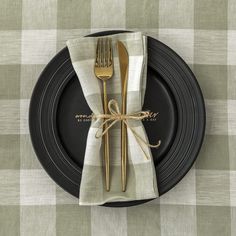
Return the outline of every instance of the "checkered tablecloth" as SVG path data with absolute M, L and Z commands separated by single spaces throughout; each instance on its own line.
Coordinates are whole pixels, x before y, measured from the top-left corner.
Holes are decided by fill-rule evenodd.
M 33 236 L 73 235 L 90 236 L 133 236 L 172 235 L 185 236 L 218 236 L 236 235 L 236 13 L 236 0 L 148 0 L 40 0 L 0 0 L 0 236 L 28 235 Z M 162 41 L 179 53 L 194 71 L 202 89 L 205 99 L 207 115 L 206 136 L 198 159 L 194 166 L 180 183 L 173 189 L 159 199 L 140 206 L 116 209 L 100 207 L 80 207 L 78 201 L 55 184 L 41 167 L 35 155 L 30 141 L 28 125 L 28 109 L 32 90 L 41 71 L 55 53 L 65 46 L 66 40 L 90 33 L 110 29 L 125 29 L 142 31 Z

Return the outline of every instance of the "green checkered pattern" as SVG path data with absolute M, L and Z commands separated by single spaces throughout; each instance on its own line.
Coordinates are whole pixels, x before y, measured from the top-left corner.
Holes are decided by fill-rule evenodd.
M 147 1 L 141 0 L 69 0 L 0 0 L 0 236 L 27 235 L 31 236 L 60 235 L 104 236 L 109 235 L 118 236 L 181 235 L 218 236 L 236 235 L 236 13 L 236 0 L 151 0 Z M 65 46 L 66 40 L 90 33 L 110 29 L 125 29 L 142 31 L 160 40 L 175 50 L 192 68 L 201 86 L 205 99 L 207 115 L 206 136 L 198 159 L 194 166 L 180 183 L 161 198 L 140 206 L 116 209 L 100 207 L 82 207 L 78 205 L 78 200 L 66 193 L 51 180 L 40 165 L 32 149 L 28 127 L 28 111 L 31 94 L 40 72 L 55 53 Z

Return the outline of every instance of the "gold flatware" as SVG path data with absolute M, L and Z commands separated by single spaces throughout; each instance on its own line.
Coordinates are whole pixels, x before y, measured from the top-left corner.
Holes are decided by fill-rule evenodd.
M 113 60 L 112 47 L 112 43 L 111 38 L 99 38 L 97 41 L 96 56 L 94 68 L 94 72 L 97 78 L 101 80 L 103 83 L 103 100 L 104 114 L 108 114 L 108 108 L 107 87 L 107 80 L 111 79 L 113 75 Z M 105 170 L 105 174 L 106 190 L 109 191 L 110 189 L 110 162 L 109 141 L 109 134 L 107 131 L 104 135 L 104 154 Z M 105 124 L 103 128 L 104 129 L 108 128 L 108 124 Z
M 118 41 L 117 44 L 119 58 L 120 70 L 121 81 L 122 93 L 122 107 L 121 112 L 122 114 L 126 114 L 127 93 L 128 74 L 129 58 L 128 53 L 124 45 L 121 41 Z M 121 124 L 121 173 L 122 191 L 124 192 L 126 191 L 127 179 L 127 160 L 128 156 L 127 151 L 127 127 L 126 125 L 123 121 Z

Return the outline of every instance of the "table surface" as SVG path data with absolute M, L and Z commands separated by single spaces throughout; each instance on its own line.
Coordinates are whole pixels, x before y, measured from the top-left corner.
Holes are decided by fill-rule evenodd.
M 174 0 L 170 1 L 160 0 L 86 0 L 49 0 L 45 1 L 31 0 L 0 0 L 0 150 L 0 236 L 20 235 L 39 236 L 67 235 L 120 236 L 171 235 L 190 236 L 195 235 L 218 236 L 236 235 L 236 91 L 236 0 Z M 31 93 L 40 73 L 50 59 L 65 45 L 65 40 L 108 29 L 119 29 L 138 30 L 158 39 L 174 49 L 188 64 L 193 70 L 204 94 L 207 116 L 206 134 L 202 149 L 194 166 L 180 183 L 176 187 L 160 198 L 143 205 L 129 208 L 80 207 L 77 200 L 65 192 L 52 181 L 41 167 L 34 153 L 30 140 L 28 126 L 28 112 Z

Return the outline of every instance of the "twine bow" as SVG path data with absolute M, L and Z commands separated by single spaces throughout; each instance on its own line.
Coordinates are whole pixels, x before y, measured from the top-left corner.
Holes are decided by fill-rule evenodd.
M 146 118 L 150 115 L 150 111 L 142 111 L 136 112 L 129 114 L 123 114 L 121 113 L 119 108 L 118 103 L 116 100 L 113 99 L 109 101 L 108 105 L 108 109 L 110 113 L 111 114 L 96 114 L 98 115 L 93 114 L 92 118 L 95 119 L 104 119 L 104 122 L 99 126 L 98 130 L 95 135 L 96 138 L 100 138 L 105 134 L 107 133 L 110 128 L 120 121 L 125 123 L 127 127 L 131 131 L 142 150 L 146 158 L 147 159 L 148 159 L 148 155 L 144 149 L 142 145 L 143 144 L 151 148 L 157 148 L 161 145 L 161 140 L 158 141 L 157 144 L 151 144 L 147 142 L 131 127 L 127 121 L 128 120 L 140 120 L 140 121 Z M 107 128 L 101 132 L 101 131 L 105 124 L 108 124 Z

